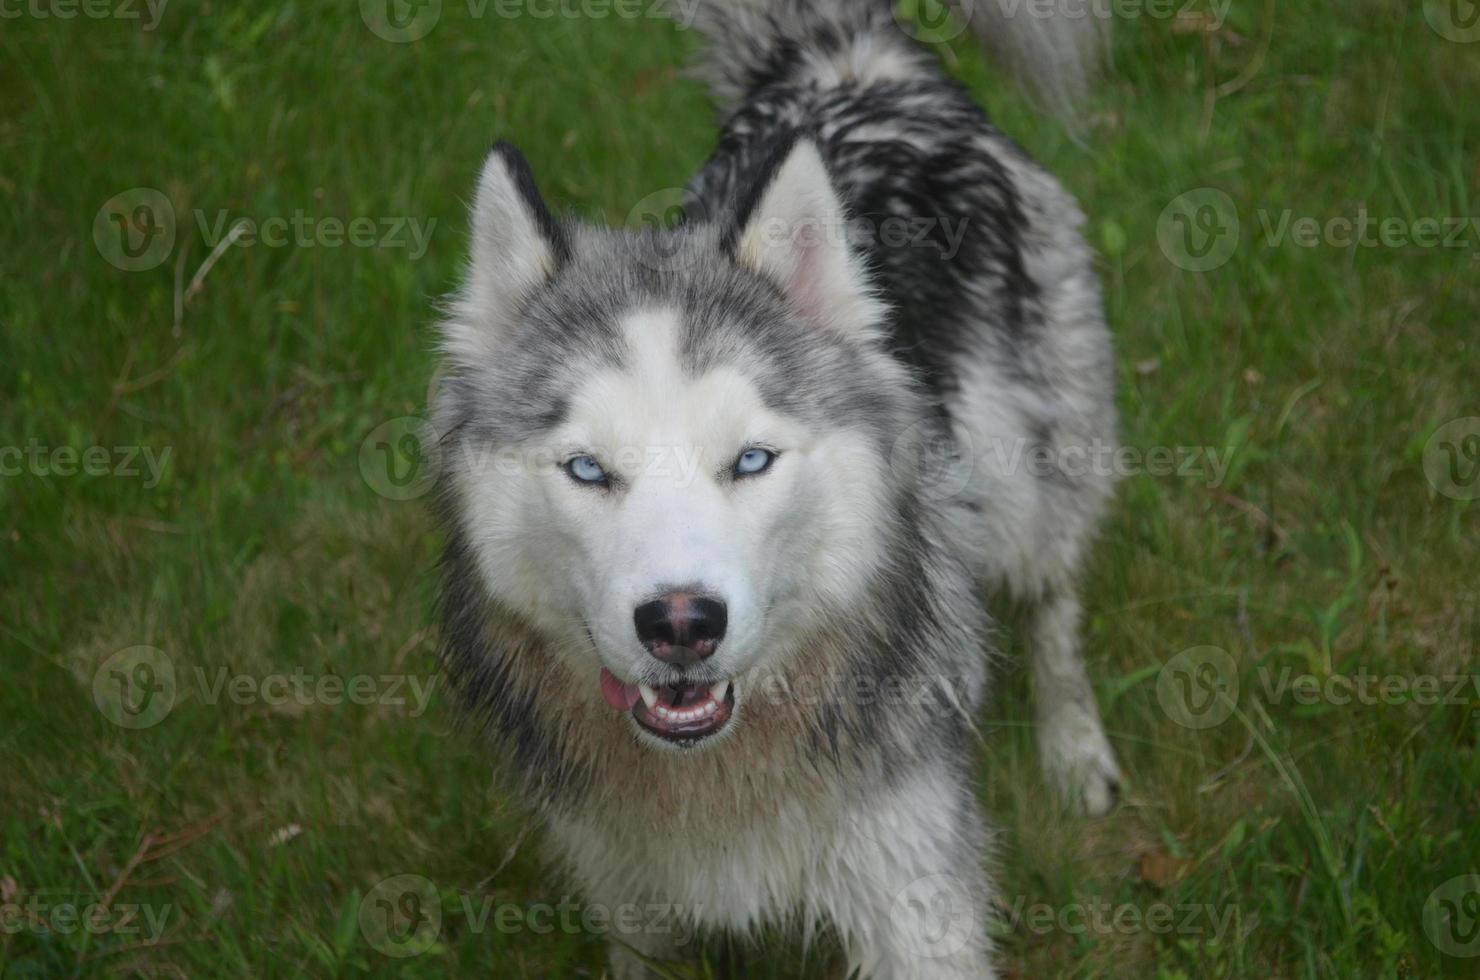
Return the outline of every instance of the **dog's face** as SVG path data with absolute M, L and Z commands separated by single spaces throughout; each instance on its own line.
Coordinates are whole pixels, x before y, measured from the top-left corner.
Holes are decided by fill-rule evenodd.
M 610 709 L 627 713 L 644 742 L 667 748 L 712 744 L 739 724 L 740 706 L 754 684 L 861 595 L 874 568 L 887 559 L 881 531 L 899 481 L 891 456 L 900 408 L 887 393 L 910 388 L 875 338 L 882 310 L 868 292 L 861 269 L 839 234 L 843 217 L 816 150 L 804 142 L 778 161 L 730 239 L 706 226 L 642 235 L 559 227 L 546 213 L 521 158 L 509 148 L 496 148 L 485 167 L 475 205 L 472 268 L 445 334 L 451 373 L 438 406 L 446 486 L 490 597 L 527 618 Z

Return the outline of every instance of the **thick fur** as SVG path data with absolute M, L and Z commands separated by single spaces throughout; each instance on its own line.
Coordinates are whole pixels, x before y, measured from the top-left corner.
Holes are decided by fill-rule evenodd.
M 698 68 L 719 103 L 729 106 L 745 99 L 758 77 L 776 72 L 778 67 L 811 61 L 805 71 L 822 76 L 834 71 L 867 72 L 886 62 L 855 29 L 868 18 L 872 27 L 911 33 L 904 24 L 885 24 L 886 3 L 874 3 L 875 11 L 857 12 L 872 0 L 823 0 L 809 5 L 779 3 L 774 0 L 733 0 L 700 4 L 696 25 L 713 40 Z M 1088 0 L 1077 4 L 1071 0 L 1047 5 L 1029 0 L 948 0 L 960 23 L 965 23 L 997 61 L 1020 78 L 1038 98 L 1067 121 L 1075 121 L 1079 105 L 1090 90 L 1109 40 L 1109 5 Z M 931 35 L 945 40 L 954 33 L 950 24 L 942 24 Z M 881 50 L 894 53 L 899 45 L 886 40 Z M 845 54 L 852 64 L 834 60 L 837 54 Z M 795 30 L 805 23 L 807 34 Z
M 548 827 L 553 853 L 594 904 L 667 903 L 698 929 L 749 935 L 767 924 L 833 930 L 864 977 L 933 980 L 992 977 L 986 930 L 992 895 L 980 856 L 989 839 L 972 792 L 972 723 L 985 695 L 989 631 L 980 591 L 995 591 L 1025 610 L 1045 769 L 1057 787 L 1095 814 L 1111 806 L 1119 778 L 1078 654 L 1078 574 L 1112 489 L 1107 475 L 1027 462 L 1115 439 L 1111 353 L 1077 204 L 1011 142 L 892 20 L 887 3 L 778 0 L 763 6 L 706 4 L 699 24 L 713 40 L 704 70 L 725 112 L 719 147 L 690 184 L 689 222 L 668 231 L 612 232 L 551 218 L 518 151 L 496 146 L 479 181 L 469 273 L 443 327 L 448 373 L 434 412 L 443 454 L 438 500 L 448 535 L 442 608 L 445 665 L 462 700 Z M 730 604 L 731 629 L 714 656 L 684 676 L 706 682 L 735 678 L 735 718 L 725 730 L 691 749 L 666 748 L 602 699 L 599 670 L 631 683 L 674 683 L 675 669 L 646 656 L 630 634 L 632 605 L 655 590 L 698 581 Z M 557 464 L 570 451 L 611 456 L 636 446 L 644 458 L 614 467 L 608 489 L 575 486 Z M 645 931 L 612 946 L 617 977 L 647 976 L 641 957 L 674 955 L 674 932 Z M 781 447 L 772 471 L 745 483 L 726 475 L 735 450 L 761 437 Z M 849 236 L 775 236 L 774 228 L 808 223 Z M 646 465 L 677 453 L 678 468 Z

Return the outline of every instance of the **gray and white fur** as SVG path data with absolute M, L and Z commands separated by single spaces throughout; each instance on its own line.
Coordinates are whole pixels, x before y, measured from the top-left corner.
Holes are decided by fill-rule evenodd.
M 447 533 L 442 600 L 444 663 L 461 701 L 546 827 L 552 855 L 592 905 L 676 908 L 683 925 L 615 936 L 611 958 L 616 978 L 649 977 L 643 958 L 679 956 L 690 932 L 748 937 L 771 925 L 835 934 L 861 977 L 931 980 L 993 977 L 987 931 L 992 894 L 982 855 L 991 842 L 972 789 L 974 722 L 985 696 L 991 635 L 984 590 L 1025 610 L 1043 766 L 1053 784 L 1092 815 L 1112 806 L 1120 779 L 1079 655 L 1079 575 L 1112 490 L 1108 474 L 1067 462 L 1115 439 L 1112 354 L 1078 205 L 1008 140 L 877 0 L 703 4 L 698 25 L 711 40 L 701 68 L 724 112 L 719 146 L 688 187 L 687 220 L 673 228 L 626 231 L 589 227 L 549 213 L 519 152 L 500 143 L 486 160 L 475 197 L 470 266 L 443 325 L 446 376 L 433 410 L 441 461 L 437 500 Z M 1043 91 L 1082 89 L 1093 53 L 1078 25 L 1034 24 L 1047 49 L 1022 44 L 1007 18 L 973 25 L 1016 46 Z

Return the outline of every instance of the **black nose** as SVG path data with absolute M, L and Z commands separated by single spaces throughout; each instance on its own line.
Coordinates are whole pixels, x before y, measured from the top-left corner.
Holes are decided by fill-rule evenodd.
M 638 638 L 651 655 L 663 662 L 679 666 L 690 666 L 712 655 L 725 633 L 727 622 L 726 608 L 723 602 L 689 592 L 670 592 L 635 608 L 634 621 Z

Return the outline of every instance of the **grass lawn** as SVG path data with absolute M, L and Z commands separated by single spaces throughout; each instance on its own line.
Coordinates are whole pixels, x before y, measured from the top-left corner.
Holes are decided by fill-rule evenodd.
M 433 379 L 432 317 L 465 256 L 465 203 L 487 144 L 503 135 L 523 146 L 553 205 L 614 224 L 679 186 L 712 145 L 712 109 L 678 69 L 697 39 L 658 17 L 500 15 L 548 8 L 446 0 L 425 37 L 396 42 L 370 2 L 175 0 L 154 13 L 143 2 L 20 0 L 0 6 L 0 668 L 0 974 L 10 975 L 601 977 L 604 931 L 557 909 L 568 889 L 548 872 L 525 811 L 501 793 L 437 689 L 431 606 L 438 535 L 402 456 Z M 1090 137 L 1078 145 L 957 37 L 940 50 L 1003 127 L 1064 180 L 1086 206 L 1117 341 L 1127 470 L 1087 588 L 1090 669 L 1129 783 L 1121 807 L 1090 823 L 1059 808 L 1037 777 L 1024 668 L 1009 656 L 981 721 L 980 795 L 996 822 L 1001 909 L 993 923 L 1008 977 L 1474 977 L 1479 969 L 1480 866 L 1480 106 L 1480 30 L 1471 1 L 1189 0 L 1180 19 L 1155 4 L 1121 3 L 1110 79 L 1092 102 Z M 839 976 L 827 947 L 778 946 L 738 976 Z M 411 940 L 383 928 L 421 911 Z

